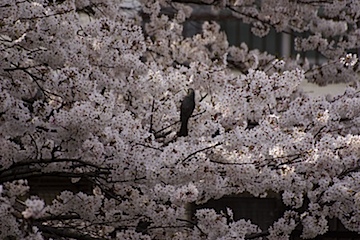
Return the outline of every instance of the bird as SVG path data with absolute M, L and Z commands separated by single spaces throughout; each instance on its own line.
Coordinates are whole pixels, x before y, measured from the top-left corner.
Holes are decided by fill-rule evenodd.
M 188 134 L 188 122 L 194 110 L 195 106 L 195 93 L 194 89 L 190 88 L 189 87 L 187 94 L 184 98 L 181 104 L 180 109 L 180 116 L 181 126 L 180 131 L 176 134 L 180 137 L 181 136 L 187 136 Z

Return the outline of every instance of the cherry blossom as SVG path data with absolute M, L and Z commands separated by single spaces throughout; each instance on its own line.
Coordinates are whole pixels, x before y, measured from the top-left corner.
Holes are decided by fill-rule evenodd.
M 359 21 L 360 4 L 351 0 L 322 1 L 252 0 L 224 1 L 153 0 L 127 1 L 99 0 L 35 1 L 5 0 L 0 4 L 0 47 L 1 51 L 0 72 L 0 214 L 5 221 L 0 221 L 0 238 L 29 239 L 180 239 L 288 239 L 295 229 L 302 229 L 301 238 L 314 238 L 329 231 L 329 221 L 337 218 L 349 231 L 360 232 L 360 178 L 360 142 L 359 133 L 360 99 L 358 79 L 359 65 L 355 49 L 359 48 Z M 254 34 L 265 37 L 271 29 L 295 36 L 295 51 L 316 50 L 324 56 L 324 63 L 315 64 L 298 56 L 282 58 L 249 47 L 244 42 L 239 46 L 230 46 L 219 24 L 214 21 L 204 21 L 197 34 L 185 37 L 183 23 L 192 17 L 198 5 L 219 14 L 226 9 L 232 17 L 249 24 Z M 259 199 L 274 194 L 288 208 L 265 230 L 249 219 L 236 219 L 232 209 L 220 212 L 207 208 L 193 210 L 192 206 L 228 196 L 242 196 L 242 193 Z M 312 98 L 300 89 L 300 84 L 306 80 L 320 84 L 335 82 L 351 83 L 343 95 Z M 195 109 L 188 123 L 188 137 L 177 137 L 180 126 L 180 105 L 189 88 L 195 89 Z M 43 181 L 49 177 L 58 178 L 65 189 L 55 193 L 52 199 L 43 199 L 33 180 Z M 72 187 L 85 181 L 87 188 L 75 191 Z

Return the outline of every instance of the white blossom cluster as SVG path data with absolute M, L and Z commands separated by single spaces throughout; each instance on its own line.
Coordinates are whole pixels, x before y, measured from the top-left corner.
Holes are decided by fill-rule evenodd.
M 303 238 L 313 238 L 327 232 L 329 219 L 339 219 L 348 230 L 360 233 L 360 136 L 360 96 L 357 82 L 358 58 L 349 51 L 359 45 L 355 40 L 360 31 L 355 24 L 359 18 L 360 6 L 353 1 L 322 1 L 318 5 L 311 1 L 261 1 L 260 8 L 254 0 L 220 1 L 213 9 L 227 8 L 244 21 L 252 24 L 254 33 L 264 36 L 272 26 L 277 30 L 309 31 L 311 36 L 296 41 L 298 50 L 317 49 L 330 59 L 324 65 L 312 67 L 305 59 L 279 59 L 269 54 L 249 49 L 244 43 L 239 47 L 229 46 L 226 37 L 216 22 L 204 22 L 201 32 L 190 37 L 183 37 L 183 24 L 192 14 L 192 6 L 175 1 L 142 0 L 132 5 L 127 1 L 101 0 L 34 1 L 5 0 L 0 5 L 0 159 L 0 217 L 0 239 L 47 239 L 53 236 L 69 239 L 242 239 L 258 234 L 269 239 L 288 239 L 297 226 L 301 226 Z M 262 229 L 250 220 L 234 219 L 233 211 L 219 213 L 211 209 L 201 209 L 189 214 L 189 206 L 225 196 L 245 193 L 264 198 L 269 192 L 276 194 L 288 209 L 267 229 Z M 81 180 L 85 180 L 94 191 L 82 192 L 63 191 L 48 203 L 34 194 L 29 179 L 56 176 L 70 180 L 75 185 Z M 309 78 L 318 80 L 355 81 L 342 96 L 312 99 L 299 90 L 300 83 Z M 195 110 L 189 122 L 189 136 L 177 137 L 180 115 L 180 103 L 189 87 L 195 89 Z M 235 76 L 228 68 L 238 67 L 242 73 Z M 324 17 L 316 14 L 321 6 Z
M 229 1 L 225 4 L 232 12 L 234 16 L 248 23 L 252 23 L 252 32 L 256 35 L 261 37 L 268 34 L 270 27 L 274 28 L 277 32 L 283 32 L 296 38 L 295 45 L 295 50 L 300 52 L 305 51 L 316 50 L 329 60 L 323 65 L 335 70 L 330 74 L 326 74 L 329 69 L 323 69 L 323 66 L 312 66 L 307 75 L 309 81 L 315 82 L 319 84 L 324 84 L 332 82 L 353 81 L 354 72 L 359 73 L 358 65 L 351 65 L 351 70 L 346 70 L 339 62 L 339 58 L 346 58 L 349 49 L 355 50 L 359 48 L 359 30 L 357 24 L 359 20 L 360 4 L 358 1 L 350 0 L 319 1 L 307 0 L 300 1 L 276 0 L 248 1 L 243 0 L 241 1 Z M 350 63 L 345 65 L 349 67 Z

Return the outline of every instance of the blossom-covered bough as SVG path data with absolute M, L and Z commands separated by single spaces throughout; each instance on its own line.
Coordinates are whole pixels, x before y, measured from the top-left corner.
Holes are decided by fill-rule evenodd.
M 20 0 L 3 0 L 0 4 L 0 214 L 0 239 L 253 239 L 260 236 L 270 239 L 287 239 L 295 229 L 302 229 L 302 238 L 313 238 L 327 232 L 329 219 L 338 219 L 349 231 L 360 232 L 360 95 L 358 89 L 358 62 L 353 50 L 359 47 L 359 25 L 360 2 L 348 0 L 309 0 L 169 1 L 142 1 L 133 3 L 109 0 L 24 1 Z M 308 37 L 297 39 L 295 46 L 298 51 L 318 50 L 328 61 L 319 67 L 297 58 L 282 59 L 249 48 L 244 43 L 239 47 L 229 46 L 225 35 L 216 22 L 205 22 L 200 33 L 186 39 L 182 34 L 182 24 L 190 17 L 194 4 L 212 5 L 214 12 L 226 7 L 236 17 L 252 25 L 254 35 L 265 36 L 270 28 L 294 34 L 304 32 Z M 256 197 L 263 197 L 270 192 L 278 193 L 288 210 L 267 229 L 261 229 L 249 220 L 233 220 L 230 209 L 226 216 L 209 209 L 202 209 L 189 216 L 187 206 L 191 203 L 199 204 L 228 195 L 236 195 L 246 192 Z M 38 196 L 29 194 L 29 179 L 55 176 L 73 181 L 86 180 L 93 189 L 92 193 L 63 191 L 48 204 Z M 340 96 L 312 99 L 300 91 L 299 84 L 306 79 L 321 84 L 329 82 L 352 82 L 351 86 Z M 189 124 L 188 137 L 177 137 L 180 103 L 189 87 L 196 90 L 196 106 Z M 242 66 L 244 74 L 234 75 L 227 66 L 231 60 L 232 66 Z

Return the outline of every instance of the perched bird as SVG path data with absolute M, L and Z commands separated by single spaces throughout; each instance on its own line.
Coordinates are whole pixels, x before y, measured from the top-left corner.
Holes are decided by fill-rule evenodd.
M 194 89 L 190 88 L 188 91 L 188 93 L 184 98 L 181 104 L 180 111 L 180 116 L 181 126 L 180 131 L 176 134 L 180 137 L 181 136 L 187 136 L 188 134 L 188 121 L 192 114 L 194 110 L 195 106 L 195 94 Z

